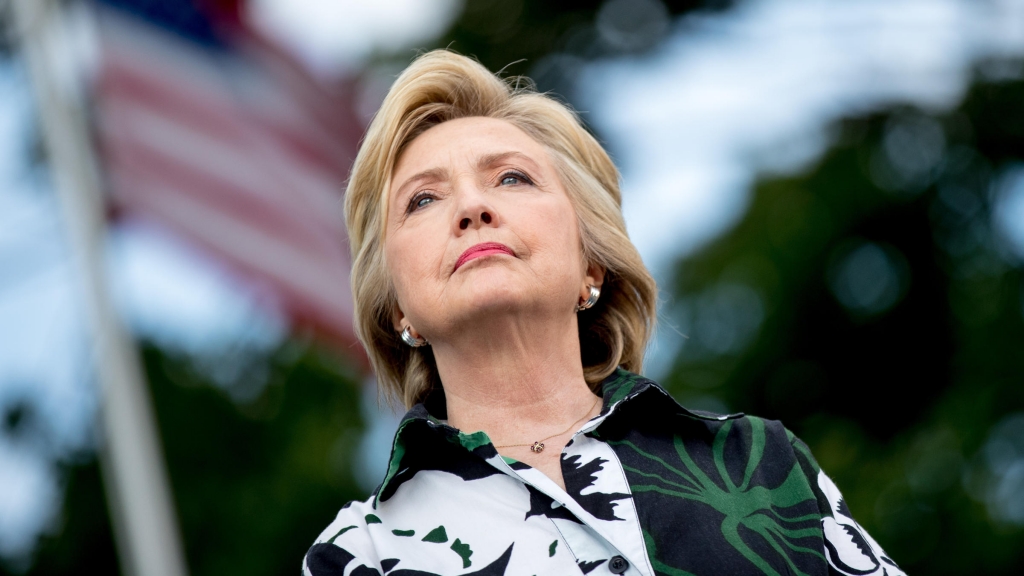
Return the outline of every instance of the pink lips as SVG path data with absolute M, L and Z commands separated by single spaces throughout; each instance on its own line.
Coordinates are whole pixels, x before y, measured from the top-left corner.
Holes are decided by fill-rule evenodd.
M 488 242 L 475 245 L 466 250 L 459 258 L 456 263 L 453 271 L 458 269 L 467 262 L 471 260 L 491 255 L 500 254 L 514 255 L 511 249 L 502 244 L 494 242 Z

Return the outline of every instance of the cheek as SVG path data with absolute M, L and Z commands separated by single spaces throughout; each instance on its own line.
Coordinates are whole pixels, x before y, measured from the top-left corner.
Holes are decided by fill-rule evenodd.
M 581 247 L 575 211 L 566 199 L 551 203 L 521 216 L 530 237 L 529 243 L 536 247 L 537 253 L 546 255 L 545 260 L 550 260 L 551 265 L 557 266 L 559 270 L 574 276 L 582 266 Z
M 401 301 L 410 293 L 421 293 L 430 291 L 430 281 L 436 277 L 440 259 L 443 254 L 443 246 L 438 246 L 431 236 L 420 231 L 404 230 L 392 234 L 387 240 L 385 248 L 388 262 L 388 268 Z

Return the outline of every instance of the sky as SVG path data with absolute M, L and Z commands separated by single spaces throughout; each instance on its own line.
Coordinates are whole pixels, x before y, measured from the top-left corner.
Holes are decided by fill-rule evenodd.
M 61 238 L 61 228 L 55 198 L 47 192 L 47 174 L 29 166 L 25 143 L 33 130 L 30 95 L 26 89 L 24 71 L 6 61 L 0 66 L 0 165 L 0 411 L 28 402 L 35 407 L 37 424 L 45 428 L 45 435 L 0 436 L 0 554 L 8 557 L 34 545 L 35 536 L 54 518 L 60 504 L 59 483 L 50 461 L 89 447 L 86 431 L 90 425 L 95 402 L 87 375 L 85 335 L 69 256 Z
M 251 23 L 271 34 L 303 59 L 308 67 L 325 74 L 335 74 L 355 69 L 375 53 L 390 54 L 427 44 L 445 32 L 450 23 L 462 12 L 463 0 L 393 0 L 369 2 L 354 0 L 250 0 L 248 17 Z
M 828 148 L 832 121 L 899 102 L 940 110 L 956 105 L 966 88 L 971 65 L 988 56 L 1024 54 L 1024 0 L 860 0 L 852 3 L 815 0 L 749 0 L 722 14 L 675 20 L 664 43 L 647 56 L 606 59 L 586 65 L 579 90 L 588 120 L 600 129 L 623 172 L 624 208 L 630 233 L 655 276 L 663 279 L 673 258 L 692 252 L 730 227 L 741 217 L 758 174 L 792 172 L 813 162 Z M 59 510 L 61 486 L 52 461 L 90 448 L 95 407 L 89 343 L 56 200 L 46 174 L 29 163 L 30 144 L 34 135 L 31 99 L 24 72 L 17 63 L 0 63 L 0 231 L 0 410 L 22 400 L 35 405 L 48 438 L 45 449 L 0 437 L 0 555 L 27 554 Z M 135 332 L 172 349 L 192 352 L 236 345 L 271 347 L 286 335 L 286 322 L 274 311 L 256 306 L 242 280 L 172 237 L 143 222 L 133 222 L 110 235 L 108 274 L 119 310 Z M 252 17 L 322 73 L 356 67 L 373 53 L 409 49 L 443 32 L 462 7 L 456 0 L 329 1 L 258 0 Z M 1024 257 L 1024 168 L 1006 175 L 996 215 L 998 227 Z M 366 402 L 363 410 L 374 420 L 360 453 L 370 467 L 383 468 L 395 419 Z M 650 358 L 648 371 L 656 374 L 679 346 L 681 335 L 663 330 Z

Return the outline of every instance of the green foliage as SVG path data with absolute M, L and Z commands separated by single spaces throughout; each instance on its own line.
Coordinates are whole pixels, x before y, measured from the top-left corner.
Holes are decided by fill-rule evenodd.
M 1024 527 L 995 521 L 967 479 L 982 465 L 982 447 L 996 422 L 1024 408 L 1024 354 L 1024 309 L 1021 259 L 1009 252 L 992 226 L 999 179 L 1016 163 L 1024 162 L 1023 81 L 977 82 L 959 109 L 939 114 L 903 108 L 842 122 L 830 151 L 803 175 L 764 178 L 756 185 L 748 212 L 732 231 L 678 265 L 672 290 L 675 304 L 667 316 L 687 335 L 665 384 L 685 403 L 712 405 L 721 400 L 730 408 L 781 420 L 808 443 L 824 469 L 841 487 L 855 516 L 908 573 L 950 574 L 969 573 L 1015 574 L 1024 569 Z
M 277 574 L 298 569 L 303 553 L 346 501 L 366 496 L 356 486 L 351 474 L 353 450 L 362 428 L 358 379 L 329 357 L 318 355 L 313 349 L 293 350 L 286 349 L 270 360 L 274 374 L 264 390 L 252 403 L 239 406 L 214 387 L 204 384 L 180 364 L 152 350 L 147 355 L 148 376 L 153 387 L 174 492 L 178 497 L 178 507 L 192 574 L 258 573 Z
M 192 576 L 231 574 L 271 575 L 298 573 L 304 553 L 345 502 L 366 497 L 353 481 L 353 451 L 361 432 L 359 377 L 336 359 L 306 345 L 291 342 L 267 358 L 248 360 L 266 364 L 270 375 L 262 393 L 249 402 L 238 403 L 188 361 L 147 346 L 143 353 Z M 95 460 L 67 468 L 68 487 L 60 535 L 44 539 L 28 575 L 69 573 L 85 566 L 98 573 L 115 574 L 119 571 L 102 484 Z

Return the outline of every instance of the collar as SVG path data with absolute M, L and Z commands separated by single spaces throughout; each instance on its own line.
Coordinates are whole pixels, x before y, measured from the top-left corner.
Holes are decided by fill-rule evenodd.
M 496 454 L 488 436 L 482 431 L 466 434 L 444 422 L 447 417 L 446 406 L 443 390 L 437 389 L 429 395 L 425 402 L 415 405 L 403 416 L 394 437 L 387 473 L 384 479 L 373 495 L 373 507 L 377 506 L 379 495 L 388 494 L 390 486 L 400 472 L 407 477 L 420 458 L 406 458 L 413 445 L 421 446 L 424 439 L 430 438 L 438 442 L 447 442 L 459 445 L 474 456 L 485 459 Z M 601 382 L 603 404 L 601 413 L 593 419 L 591 429 L 597 428 L 622 412 L 621 408 L 639 398 L 650 398 L 671 412 L 695 419 L 719 421 L 743 417 L 743 413 L 724 414 L 688 409 L 680 404 L 658 383 L 637 374 L 619 368 Z M 413 435 L 419 440 L 412 443 Z

